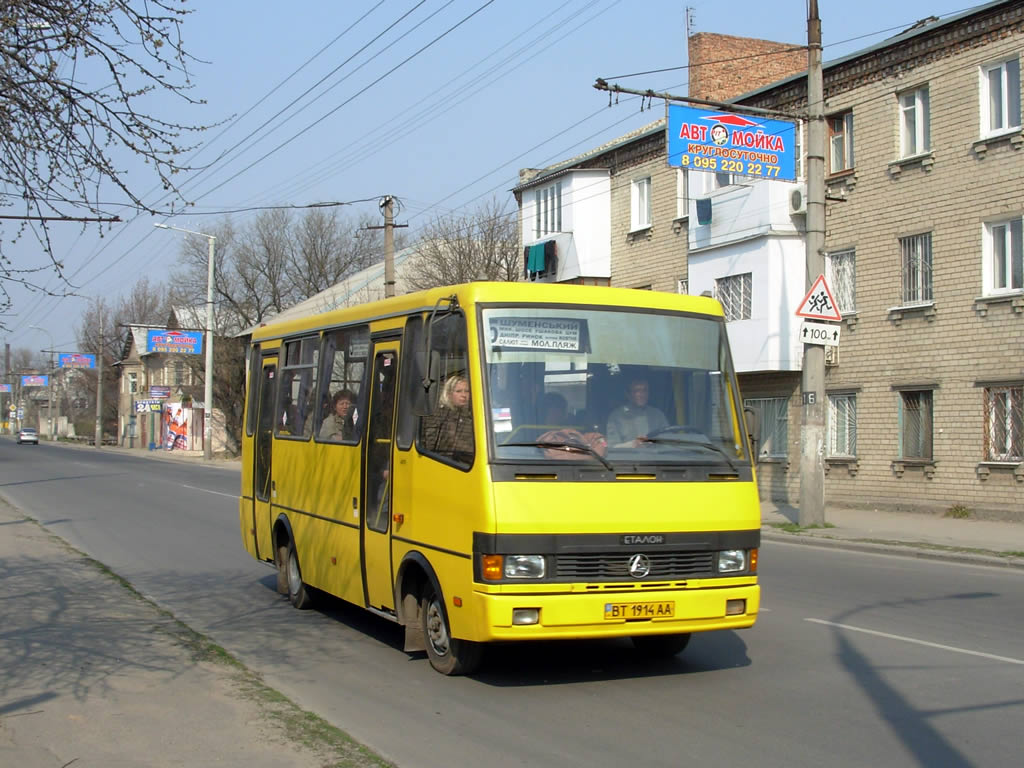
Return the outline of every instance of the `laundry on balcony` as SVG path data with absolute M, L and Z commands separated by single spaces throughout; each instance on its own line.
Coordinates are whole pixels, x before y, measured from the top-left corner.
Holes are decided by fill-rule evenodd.
M 697 218 L 699 225 L 706 225 L 711 223 L 712 219 L 712 198 L 701 198 L 696 200 Z
M 550 240 L 524 247 L 524 275 L 526 280 L 533 280 L 539 277 L 555 273 L 557 266 L 557 246 L 555 240 Z

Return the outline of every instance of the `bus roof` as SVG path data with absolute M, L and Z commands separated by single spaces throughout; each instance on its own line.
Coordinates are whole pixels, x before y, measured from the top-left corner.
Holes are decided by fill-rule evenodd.
M 681 295 L 658 291 L 566 284 L 523 282 L 498 282 L 479 281 L 413 292 L 386 299 L 275 322 L 271 321 L 252 332 L 252 340 L 277 338 L 308 330 L 407 315 L 417 311 L 430 310 L 441 300 L 456 294 L 460 306 L 467 307 L 481 303 L 544 304 L 571 304 L 679 311 L 722 317 L 723 311 L 718 301 L 710 297 Z

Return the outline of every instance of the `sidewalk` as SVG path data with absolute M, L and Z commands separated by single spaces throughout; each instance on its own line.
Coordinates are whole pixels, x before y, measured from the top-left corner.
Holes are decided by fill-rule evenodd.
M 264 686 L 257 676 L 231 661 L 222 650 L 161 611 L 107 571 L 15 509 L 0 500 L 0 617 L 0 766 L 32 768 L 124 768 L 167 766 L 227 766 L 231 768 L 322 768 L 326 766 L 378 766 L 387 764 L 350 741 L 344 734 Z
M 835 506 L 827 507 L 825 513 L 826 527 L 797 529 L 799 513 L 797 508 L 762 500 L 762 539 L 769 541 L 783 541 L 870 551 L 887 551 L 927 558 L 1024 568 L 1024 523 L 1018 522 L 951 518 L 923 513 L 896 512 Z

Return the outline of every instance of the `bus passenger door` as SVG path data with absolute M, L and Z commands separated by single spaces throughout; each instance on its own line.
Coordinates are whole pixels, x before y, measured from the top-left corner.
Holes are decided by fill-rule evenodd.
M 257 421 L 254 437 L 253 496 L 254 500 L 253 523 L 256 533 L 257 558 L 266 560 L 273 559 L 271 506 L 272 488 L 271 462 L 273 445 L 274 407 L 276 400 L 276 358 L 269 358 L 264 360 L 259 388 Z
M 397 340 L 375 343 L 373 368 L 370 381 L 369 414 L 364 464 L 362 551 L 362 561 L 366 606 L 388 610 L 394 608 L 392 584 L 391 541 L 391 463 L 393 451 L 395 402 L 398 382 L 399 344 Z

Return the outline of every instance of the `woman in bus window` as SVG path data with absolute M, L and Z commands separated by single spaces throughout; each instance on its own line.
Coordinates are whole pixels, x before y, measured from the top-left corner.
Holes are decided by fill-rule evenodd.
M 443 385 L 437 409 L 433 414 L 423 417 L 422 426 L 422 445 L 426 451 L 447 456 L 458 462 L 468 464 L 472 461 L 474 450 L 474 442 L 470 401 L 470 391 L 468 379 L 463 375 L 455 375 L 448 378 Z
M 335 394 L 332 401 L 333 411 L 327 416 L 322 425 L 319 434 L 320 440 L 341 441 L 347 441 L 355 438 L 355 428 L 352 416 L 352 406 L 355 399 L 354 393 L 347 389 L 342 389 Z

